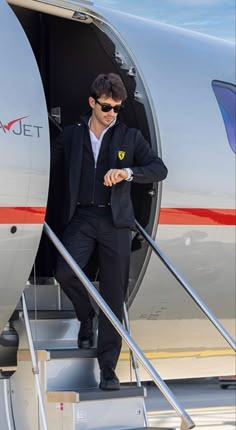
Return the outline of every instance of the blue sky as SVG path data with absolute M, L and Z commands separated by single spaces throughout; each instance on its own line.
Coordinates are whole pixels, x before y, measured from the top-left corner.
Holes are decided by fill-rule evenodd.
M 92 0 L 94 4 L 115 9 L 147 18 L 158 20 L 163 22 L 199 32 L 222 38 L 228 40 L 235 41 L 235 28 L 236 24 L 235 20 L 236 8 L 235 0 Z

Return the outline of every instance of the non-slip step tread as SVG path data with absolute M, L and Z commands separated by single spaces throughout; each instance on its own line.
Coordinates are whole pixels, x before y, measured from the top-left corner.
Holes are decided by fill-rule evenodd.
M 97 348 L 84 349 L 80 349 L 68 348 L 66 349 L 57 349 L 53 350 L 43 349 L 39 349 L 35 350 L 38 361 L 60 360 L 61 359 L 93 359 L 97 358 Z M 17 361 L 31 361 L 31 354 L 29 350 L 17 350 Z
M 143 397 L 146 395 L 146 391 L 144 387 L 130 386 L 122 386 L 120 390 L 111 390 L 109 391 L 101 390 L 97 387 L 98 388 L 86 389 L 82 389 L 78 392 L 72 391 L 51 391 L 47 392 L 47 402 L 66 403 L 78 403 L 84 401 L 104 400 L 109 399 L 134 398 L 132 397 Z
M 77 319 L 76 316 L 75 312 L 72 310 L 57 310 L 51 309 L 49 310 L 37 310 L 37 320 L 68 320 Z M 19 312 L 23 312 L 20 306 L 18 306 L 11 316 L 11 321 L 16 321 L 20 319 L 20 317 Z M 28 309 L 28 315 L 30 320 L 35 320 L 35 310 L 33 309 Z
M 83 349 L 75 348 L 77 349 L 72 348 L 74 349 L 58 349 L 48 350 L 50 359 L 57 359 L 86 358 L 96 358 L 97 356 L 97 349 L 95 348 Z

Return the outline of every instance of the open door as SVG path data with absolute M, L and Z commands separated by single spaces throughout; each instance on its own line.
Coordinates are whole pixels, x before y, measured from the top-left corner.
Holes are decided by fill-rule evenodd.
M 128 99 L 122 114 L 122 118 L 128 126 L 139 128 L 156 153 L 160 154 L 160 150 L 154 112 L 152 108 L 146 85 L 140 72 L 136 61 L 131 56 L 128 47 L 124 45 L 121 37 L 112 26 L 98 20 L 98 15 L 86 8 L 87 2 L 83 2 L 82 13 L 76 12 L 72 9 L 81 7 L 67 2 L 63 2 L 63 8 L 59 6 L 59 2 L 53 4 L 39 2 L 13 1 L 12 8 L 18 18 L 26 33 L 37 60 L 43 83 L 49 111 L 62 128 L 69 123 L 78 122 L 81 114 L 88 110 L 88 101 L 90 86 L 95 76 L 103 72 L 119 73 L 127 89 Z M 151 234 L 158 227 L 156 222 L 160 199 L 160 185 L 146 184 L 139 185 L 132 184 L 132 197 L 136 218 Z M 149 253 L 147 244 L 134 234 L 131 261 L 129 297 L 130 303 L 138 289 L 149 258 Z M 60 174 L 56 181 L 57 185 L 54 189 L 53 198 L 49 198 L 49 205 L 47 209 L 47 222 L 57 234 L 56 225 L 62 204 L 61 195 Z M 43 251 L 37 259 L 37 276 L 51 276 L 50 266 L 48 274 L 44 269 L 48 264 L 50 258 L 44 258 L 48 254 Z M 50 130 L 52 139 L 57 132 L 55 125 L 51 124 Z M 58 196 L 55 195 L 58 188 Z M 51 205 L 52 200 L 56 203 Z

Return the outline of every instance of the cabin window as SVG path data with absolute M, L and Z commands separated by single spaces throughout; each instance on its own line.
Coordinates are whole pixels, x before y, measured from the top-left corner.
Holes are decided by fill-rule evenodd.
M 212 83 L 212 87 L 220 108 L 224 123 L 228 139 L 230 146 L 234 153 L 236 153 L 236 86 L 230 83 L 223 82 L 215 80 Z

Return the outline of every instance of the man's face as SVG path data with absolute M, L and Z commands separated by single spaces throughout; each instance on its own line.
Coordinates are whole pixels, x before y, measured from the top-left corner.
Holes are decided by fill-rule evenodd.
M 115 107 L 115 111 L 118 107 L 122 105 L 122 100 L 115 100 L 110 97 L 102 96 L 95 100 L 94 98 L 90 97 L 89 100 L 90 107 L 92 108 L 92 115 L 94 119 L 99 122 L 102 126 L 107 127 L 115 120 L 118 114 L 118 112 L 114 112 L 113 108 L 107 112 L 106 111 L 110 106 Z

